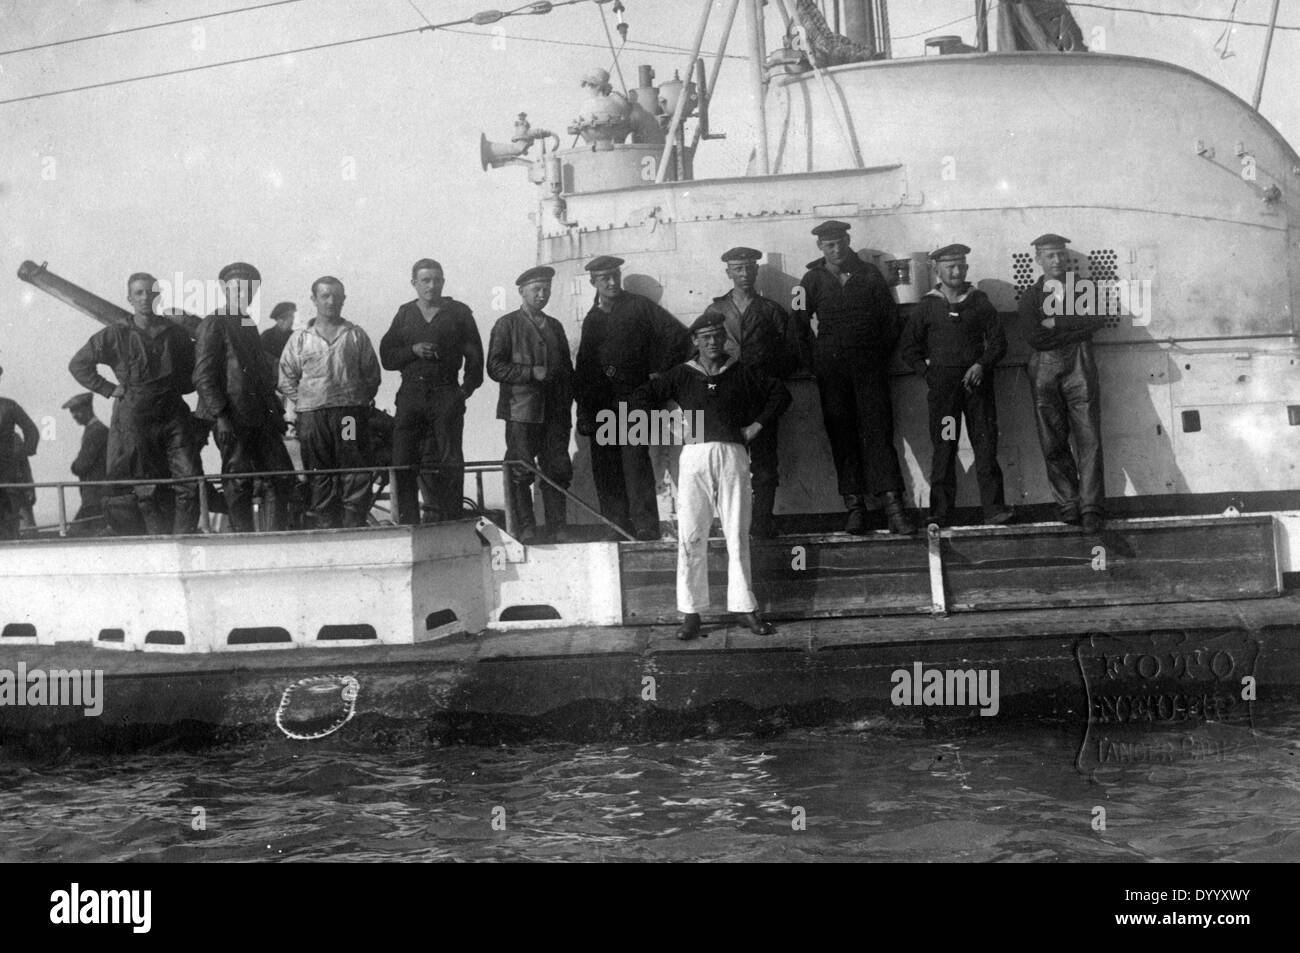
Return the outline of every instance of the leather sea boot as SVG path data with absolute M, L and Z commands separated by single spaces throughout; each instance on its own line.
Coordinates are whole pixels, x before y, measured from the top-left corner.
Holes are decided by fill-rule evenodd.
M 853 535 L 863 536 L 868 533 L 865 503 L 861 496 L 847 494 L 844 498 L 845 505 L 849 512 L 844 532 Z
M 684 641 L 688 641 L 699 637 L 701 633 L 701 623 L 699 613 L 686 613 L 683 617 L 683 623 L 676 633 L 678 639 Z
M 890 533 L 897 535 L 913 535 L 916 531 L 916 527 L 905 513 L 900 495 L 896 492 L 890 491 L 881 495 L 888 523 Z
M 756 612 L 738 613 L 739 620 L 755 635 L 767 635 L 774 634 L 776 630 L 772 624 L 761 619 Z
M 567 500 L 562 492 L 544 483 L 541 489 L 546 526 L 546 537 L 554 542 L 566 542 L 571 540 L 567 527 Z
M 529 545 L 539 542 L 533 503 L 532 484 L 513 485 L 516 528 L 515 536 L 522 544 Z

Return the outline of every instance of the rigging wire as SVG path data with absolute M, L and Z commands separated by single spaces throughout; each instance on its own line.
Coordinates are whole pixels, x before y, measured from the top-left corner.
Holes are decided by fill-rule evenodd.
M 284 56 L 342 47 L 373 40 L 388 39 L 432 30 L 482 37 L 480 32 L 453 29 L 459 25 L 487 25 L 508 16 L 544 14 L 555 8 L 585 3 L 590 0 L 557 0 L 557 2 L 530 2 L 507 12 L 493 11 L 443 23 L 374 34 L 209 63 L 14 97 L 0 99 L 0 106 L 167 77 L 266 60 Z M 597 44 L 519 36 L 518 40 L 601 49 L 605 48 Z M 676 52 L 690 52 L 682 48 L 644 42 L 630 48 L 655 47 Z
M 50 48 L 64 45 L 126 34 L 240 13 L 302 2 L 302 0 L 272 0 L 260 4 L 206 14 L 147 24 L 82 36 L 69 38 L 0 51 L 1 56 Z
M 619 60 L 619 50 L 615 49 L 612 39 L 612 34 L 609 28 L 608 21 L 602 4 L 597 2 L 596 6 L 600 14 L 601 21 L 607 40 L 609 49 L 613 59 L 613 65 L 618 76 L 624 97 L 628 97 L 628 91 Z M 626 43 L 626 34 L 624 33 L 622 42 Z
M 1216 23 L 1230 24 L 1235 26 L 1268 27 L 1269 22 L 1239 20 L 1235 18 L 1236 3 L 1233 4 L 1233 14 L 1228 17 L 1216 17 L 1168 11 L 1161 11 L 1129 7 L 1122 7 L 1090 2 L 1076 2 L 1076 0 L 1069 0 L 1068 6 L 1081 7 L 1121 13 L 1126 13 Z M 1287 25 L 1277 24 L 1276 30 L 1300 31 L 1300 25 Z

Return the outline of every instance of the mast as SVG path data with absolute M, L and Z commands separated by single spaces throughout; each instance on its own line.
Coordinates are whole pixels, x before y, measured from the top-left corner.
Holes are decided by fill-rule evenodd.
M 1268 60 L 1270 55 L 1272 41 L 1275 32 L 1279 8 L 1280 0 L 1273 0 L 1271 13 L 1252 103 L 1253 107 L 1258 110 L 1262 97 Z
M 763 36 L 763 23 L 762 0 L 746 0 L 750 74 L 751 93 L 754 107 L 755 147 L 758 175 L 770 175 L 770 160 L 765 108 L 766 86 L 764 75 L 765 42 Z

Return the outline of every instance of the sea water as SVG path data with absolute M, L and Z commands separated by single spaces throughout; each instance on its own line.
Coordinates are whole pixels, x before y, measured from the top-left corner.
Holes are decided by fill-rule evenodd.
M 381 749 L 335 737 L 318 742 L 262 741 L 200 751 L 69 757 L 58 763 L 0 761 L 0 861 L 496 860 L 743 861 L 1185 861 L 1300 860 L 1300 705 L 1258 707 L 1253 727 L 1229 729 L 1230 744 L 1189 744 L 1177 734 L 1163 744 L 1132 748 L 1128 762 L 1101 764 L 1082 756 L 1087 727 L 1071 723 L 937 725 L 920 719 L 877 718 L 789 730 L 767 737 L 741 734 L 644 743 L 538 743 L 490 746 L 417 744 Z

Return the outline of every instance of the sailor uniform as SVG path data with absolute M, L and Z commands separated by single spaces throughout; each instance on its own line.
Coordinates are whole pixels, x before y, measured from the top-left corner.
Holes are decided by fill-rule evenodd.
M 753 612 L 757 607 L 751 584 L 749 541 L 752 490 L 748 478 L 749 458 L 744 445 L 743 428 L 756 421 L 765 429 L 773 424 L 792 402 L 788 389 L 779 381 L 730 358 L 718 373 L 711 375 L 697 359 L 675 367 L 639 388 L 632 400 L 636 407 L 658 406 L 672 399 L 680 406 L 685 418 L 697 427 L 690 434 L 679 461 L 677 598 L 679 612 L 692 615 L 708 610 L 708 536 L 715 512 L 720 521 L 728 552 L 728 612 Z
M 929 423 L 933 452 L 930 480 L 929 517 L 942 525 L 950 519 L 955 502 L 957 448 L 964 414 L 969 431 L 985 521 L 1001 517 L 1006 513 L 1003 476 L 997 461 L 998 428 L 993 385 L 993 368 L 1006 355 L 1007 341 L 996 310 L 985 294 L 969 285 L 959 298 L 950 302 L 940 287 L 927 292 L 908 322 L 901 343 L 901 357 L 928 385 Z M 966 373 L 977 362 L 984 371 L 982 384 L 969 390 L 962 384 Z M 947 417 L 956 423 L 950 430 L 944 423 Z
M 726 353 L 747 365 L 778 379 L 787 377 L 801 365 L 811 363 L 807 353 L 808 347 L 796 321 L 776 302 L 755 293 L 741 314 L 730 292 L 714 299 L 705 311 L 722 314 L 727 335 Z M 750 444 L 751 473 L 756 518 L 770 524 L 779 478 L 778 437 L 778 421 L 774 420 L 770 426 L 766 426 Z

